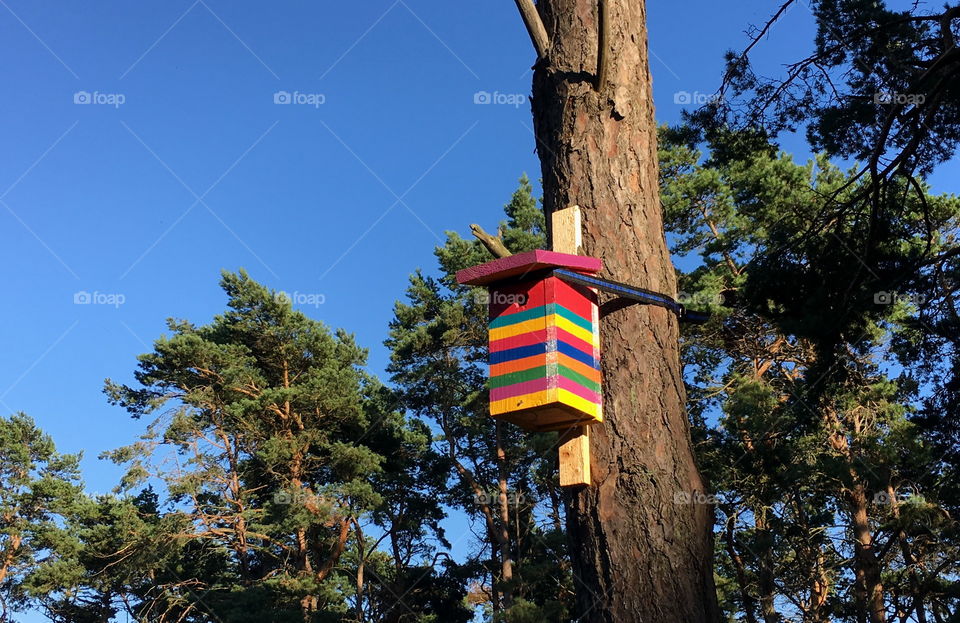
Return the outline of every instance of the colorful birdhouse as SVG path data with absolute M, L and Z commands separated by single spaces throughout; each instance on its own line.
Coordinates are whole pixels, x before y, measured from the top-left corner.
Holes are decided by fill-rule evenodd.
M 534 431 L 566 430 L 573 426 L 602 421 L 602 412 L 597 295 L 590 287 L 566 281 L 551 272 L 556 269 L 589 275 L 599 272 L 602 266 L 600 259 L 541 250 L 507 257 L 457 272 L 458 283 L 488 287 L 489 298 L 489 382 L 491 415 Z

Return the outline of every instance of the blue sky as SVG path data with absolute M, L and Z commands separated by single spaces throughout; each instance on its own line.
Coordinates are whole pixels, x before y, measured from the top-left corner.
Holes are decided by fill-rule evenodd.
M 162 331 L 169 315 L 203 323 L 225 306 L 217 281 L 220 270 L 243 267 L 268 286 L 297 294 L 308 315 L 356 333 L 359 342 L 371 350 L 370 370 L 382 375 L 388 357 L 382 344 L 395 300 L 402 297 L 410 271 L 435 268 L 432 251 L 447 230 L 465 231 L 472 221 L 493 229 L 522 172 L 539 177 L 528 103 L 533 52 L 513 2 L 441 2 L 437 0 L 375 0 L 359 3 L 290 1 L 271 4 L 217 0 L 67 3 L 0 0 L 0 52 L 7 60 L 0 69 L 5 96 L 0 101 L 0 245 L 2 300 L 0 331 L 0 410 L 28 412 L 68 452 L 84 451 L 84 475 L 91 491 L 108 491 L 116 482 L 118 470 L 96 458 L 100 452 L 130 442 L 143 427 L 106 403 L 100 389 L 105 377 L 130 382 L 136 359 Z M 776 3 L 752 0 L 730 3 L 695 1 L 681 3 L 651 2 L 648 7 L 657 116 L 661 122 L 677 122 L 682 107 L 674 102 L 676 92 L 711 93 L 717 89 L 724 49 L 744 46 L 746 25 L 764 21 Z M 758 50 L 770 71 L 808 49 L 812 36 L 812 16 L 802 4 L 787 15 L 773 39 Z M 934 190 L 957 192 L 959 166 L 951 162 L 934 177 Z M 787 140 L 784 145 L 806 158 L 801 140 Z M 490 93 L 493 104 L 475 104 L 479 92 Z

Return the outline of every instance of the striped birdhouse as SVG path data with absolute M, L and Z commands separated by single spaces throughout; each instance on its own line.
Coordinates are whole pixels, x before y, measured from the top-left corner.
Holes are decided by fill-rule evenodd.
M 489 308 L 489 382 L 491 415 L 532 431 L 564 430 L 573 426 L 602 421 L 602 411 L 597 298 L 593 290 L 582 285 L 569 283 L 550 273 L 554 269 L 564 269 L 584 274 L 595 274 L 601 269 L 600 259 L 541 250 L 507 257 L 457 272 L 458 283 L 487 287 Z

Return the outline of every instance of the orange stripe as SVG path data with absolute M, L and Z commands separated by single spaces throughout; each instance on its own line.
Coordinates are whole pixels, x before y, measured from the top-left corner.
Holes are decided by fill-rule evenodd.
M 494 377 L 515 372 L 523 371 L 532 368 L 547 365 L 548 359 L 548 354 L 540 354 L 534 356 L 493 365 L 489 366 L 489 376 Z M 598 383 L 601 383 L 601 375 L 599 370 L 593 368 L 562 353 L 548 353 L 556 355 L 558 363 L 567 367 Z
M 567 367 L 575 371 L 593 381 L 600 383 L 601 379 L 600 371 L 570 357 L 562 353 L 558 353 L 558 363 Z
M 521 371 L 536 367 L 547 365 L 547 352 L 533 356 L 492 365 L 490 367 L 489 376 L 494 377 L 509 373 Z

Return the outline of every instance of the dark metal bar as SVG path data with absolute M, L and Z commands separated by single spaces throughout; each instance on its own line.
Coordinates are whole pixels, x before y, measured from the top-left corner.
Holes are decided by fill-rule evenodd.
M 669 296 L 627 284 L 585 275 L 564 269 L 556 269 L 551 272 L 559 278 L 569 282 L 596 288 L 640 303 L 655 305 L 665 308 L 676 314 L 681 321 L 699 324 L 707 322 L 710 317 L 709 313 L 690 310 Z

